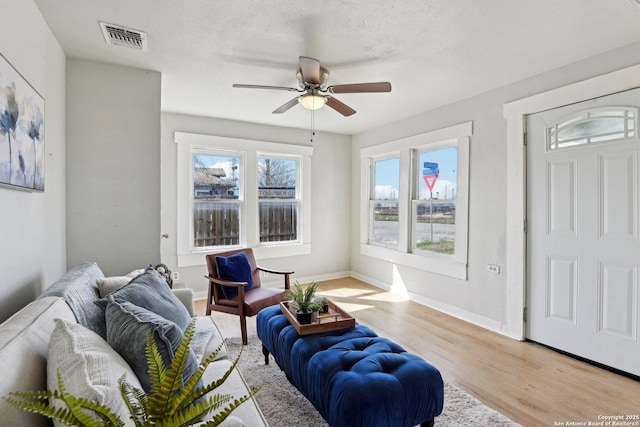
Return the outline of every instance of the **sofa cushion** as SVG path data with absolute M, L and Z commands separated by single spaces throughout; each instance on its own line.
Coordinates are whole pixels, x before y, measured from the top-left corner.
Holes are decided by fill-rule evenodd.
M 92 330 L 104 338 L 106 335 L 104 324 L 104 314 L 102 310 L 94 304 L 94 301 L 99 298 L 99 294 L 96 279 L 104 277 L 103 272 L 95 262 L 79 264 L 68 271 L 57 281 L 43 291 L 38 299 L 50 296 L 63 297 L 73 312 L 78 323 Z
M 78 324 L 61 319 L 55 319 L 56 326 L 52 333 L 48 351 L 47 384 L 49 390 L 58 390 L 58 371 L 61 376 L 67 390 L 71 395 L 92 400 L 109 407 L 128 426 L 132 426 L 133 422 L 129 418 L 129 411 L 121 396 L 118 386 L 118 380 L 125 374 L 126 381 L 134 387 L 140 389 L 140 383 L 127 363 L 102 337 Z M 62 402 L 54 400 L 52 404 L 57 407 L 63 407 Z M 54 421 L 54 425 L 59 426 L 65 425 Z
M 105 298 L 110 294 L 121 288 L 131 282 L 132 279 L 145 272 L 145 269 L 139 269 L 131 272 L 123 276 L 113 276 L 100 278 L 96 279 L 96 283 L 98 287 L 99 294 L 101 298 Z
M 136 277 L 128 284 L 113 293 L 108 297 L 120 302 L 127 301 L 135 305 L 146 309 L 177 324 L 184 332 L 189 325 L 191 318 L 186 308 L 173 293 L 163 278 L 152 267 L 148 267 L 143 274 Z M 105 309 L 108 302 L 107 298 L 96 300 L 96 304 Z
M 249 290 L 253 288 L 252 269 L 248 259 L 245 253 L 241 252 L 227 257 L 215 257 L 218 276 L 220 279 L 235 282 L 248 282 L 245 286 L 245 290 Z M 226 299 L 230 299 L 238 295 L 238 288 L 224 285 L 221 287 Z
M 193 290 L 190 288 L 181 288 L 177 289 L 172 289 L 172 292 L 182 304 L 185 308 L 189 316 L 193 318 L 195 315 L 195 308 L 193 298 Z
M 47 355 L 50 338 L 55 325 L 54 318 L 62 318 L 75 322 L 74 314 L 63 298 L 56 297 L 46 297 L 30 303 L 0 325 L 0 360 L 3 364 L 2 377 L 0 384 L 0 396 L 7 396 L 9 392 L 45 390 L 47 386 Z M 31 426 L 36 427 L 51 426 L 50 420 L 37 414 L 27 413 L 9 405 L 5 400 L 0 398 L 0 424 L 10 426 Z
M 222 344 L 221 348 L 217 355 L 216 360 L 226 358 L 228 353 L 224 340 L 216 324 L 213 320 L 211 316 L 201 316 L 195 317 L 196 327 L 194 337 L 191 346 L 197 359 L 200 363 L 211 354 Z
M 107 341 L 129 364 L 140 381 L 145 391 L 150 392 L 150 381 L 148 371 L 148 365 L 145 350 L 148 335 L 152 333 L 160 354 L 166 367 L 168 368 L 183 338 L 183 330 L 174 323 L 146 309 L 135 305 L 127 301 L 117 301 L 113 296 L 109 296 L 105 314 L 107 333 Z M 185 368 L 183 372 L 183 385 L 200 366 L 194 352 L 190 350 Z

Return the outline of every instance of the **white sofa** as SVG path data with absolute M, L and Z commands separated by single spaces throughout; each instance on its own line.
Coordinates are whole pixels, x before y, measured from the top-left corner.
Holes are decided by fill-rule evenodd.
M 105 276 L 95 263 L 83 263 L 70 270 L 62 278 L 45 290 L 39 298 L 26 306 L 0 325 L 0 362 L 3 368 L 0 374 L 0 424 L 10 426 L 53 426 L 52 421 L 45 417 L 21 411 L 8 404 L 4 399 L 10 392 L 43 390 L 47 389 L 47 363 L 51 335 L 57 325 L 65 322 L 53 320 L 59 318 L 71 323 L 74 329 L 94 329 L 97 334 L 87 332 L 98 342 L 104 334 L 104 324 L 97 326 L 105 312 L 93 302 L 101 297 L 95 280 Z M 196 356 L 202 361 L 224 340 L 211 317 L 196 317 L 196 335 L 207 337 L 200 344 Z M 235 410 L 223 425 L 228 426 L 264 426 L 268 425 L 255 400 L 250 399 Z M 249 389 L 238 369 L 213 393 L 230 393 L 236 398 L 248 393 Z M 220 377 L 232 363 L 228 357 L 224 344 L 217 360 L 210 364 L 203 378 L 206 384 Z M 192 290 L 188 289 L 177 289 L 173 292 L 184 303 L 188 313 L 193 316 Z M 74 324 L 81 324 L 84 328 L 77 328 Z M 108 345 L 105 340 L 101 345 Z M 114 358 L 120 357 L 115 352 Z

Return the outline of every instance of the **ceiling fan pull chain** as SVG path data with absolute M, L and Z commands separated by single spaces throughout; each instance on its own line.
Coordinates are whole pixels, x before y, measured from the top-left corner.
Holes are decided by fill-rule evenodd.
M 310 133 L 311 131 L 310 142 L 314 143 L 313 142 L 313 139 L 315 135 L 315 110 L 311 110 L 311 116 Z

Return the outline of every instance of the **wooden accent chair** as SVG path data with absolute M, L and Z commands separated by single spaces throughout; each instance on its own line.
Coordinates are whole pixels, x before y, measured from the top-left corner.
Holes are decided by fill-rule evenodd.
M 242 335 L 242 341 L 245 346 L 248 342 L 246 323 L 246 317 L 255 315 L 265 307 L 275 305 L 284 300 L 286 291 L 290 289 L 290 276 L 294 271 L 278 271 L 257 266 L 253 252 L 251 248 L 246 248 L 224 252 L 206 255 L 207 264 L 209 275 L 204 277 L 209 280 L 209 286 L 206 307 L 206 314 L 210 315 L 211 311 L 216 311 L 239 315 Z M 219 275 L 217 258 L 222 257 L 226 258 L 241 253 L 245 253 L 251 269 L 251 277 L 253 284 L 251 290 L 244 290 L 248 282 L 223 280 Z M 260 276 L 261 271 L 284 276 L 284 289 L 261 287 Z M 237 295 L 228 298 L 222 286 L 228 289 L 237 288 Z

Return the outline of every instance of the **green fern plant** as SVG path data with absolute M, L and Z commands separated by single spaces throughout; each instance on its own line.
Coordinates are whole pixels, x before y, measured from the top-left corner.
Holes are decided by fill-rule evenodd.
M 295 286 L 286 293 L 286 297 L 296 309 L 298 311 L 302 313 L 308 313 L 322 309 L 322 303 L 314 299 L 317 286 L 316 282 L 312 282 L 305 288 L 297 282 L 295 282 Z
M 201 379 L 208 365 L 214 361 L 223 344 L 204 360 L 192 377 L 182 386 L 182 373 L 185 368 L 190 346 L 195 330 L 195 320 L 185 332 L 184 337 L 174 356 L 169 367 L 165 367 L 152 334 L 148 336 L 145 349 L 151 386 L 149 394 L 129 384 L 123 375 L 118 382 L 120 392 L 130 413 L 130 417 L 136 427 L 173 427 L 190 426 L 197 423 L 210 413 L 216 412 L 214 416 L 202 425 L 208 427 L 216 426 L 223 422 L 238 406 L 252 397 L 258 389 L 238 398 L 228 394 L 218 394 L 206 395 L 224 383 L 234 370 L 242 353 L 242 349 L 234 362 L 221 378 L 205 386 L 200 385 Z M 125 423 L 108 407 L 68 393 L 61 376 L 58 371 L 58 391 L 14 392 L 3 398 L 10 404 L 24 411 L 40 414 L 70 426 L 87 427 L 122 427 Z M 53 399 L 64 402 L 65 407 L 56 407 L 49 404 Z

